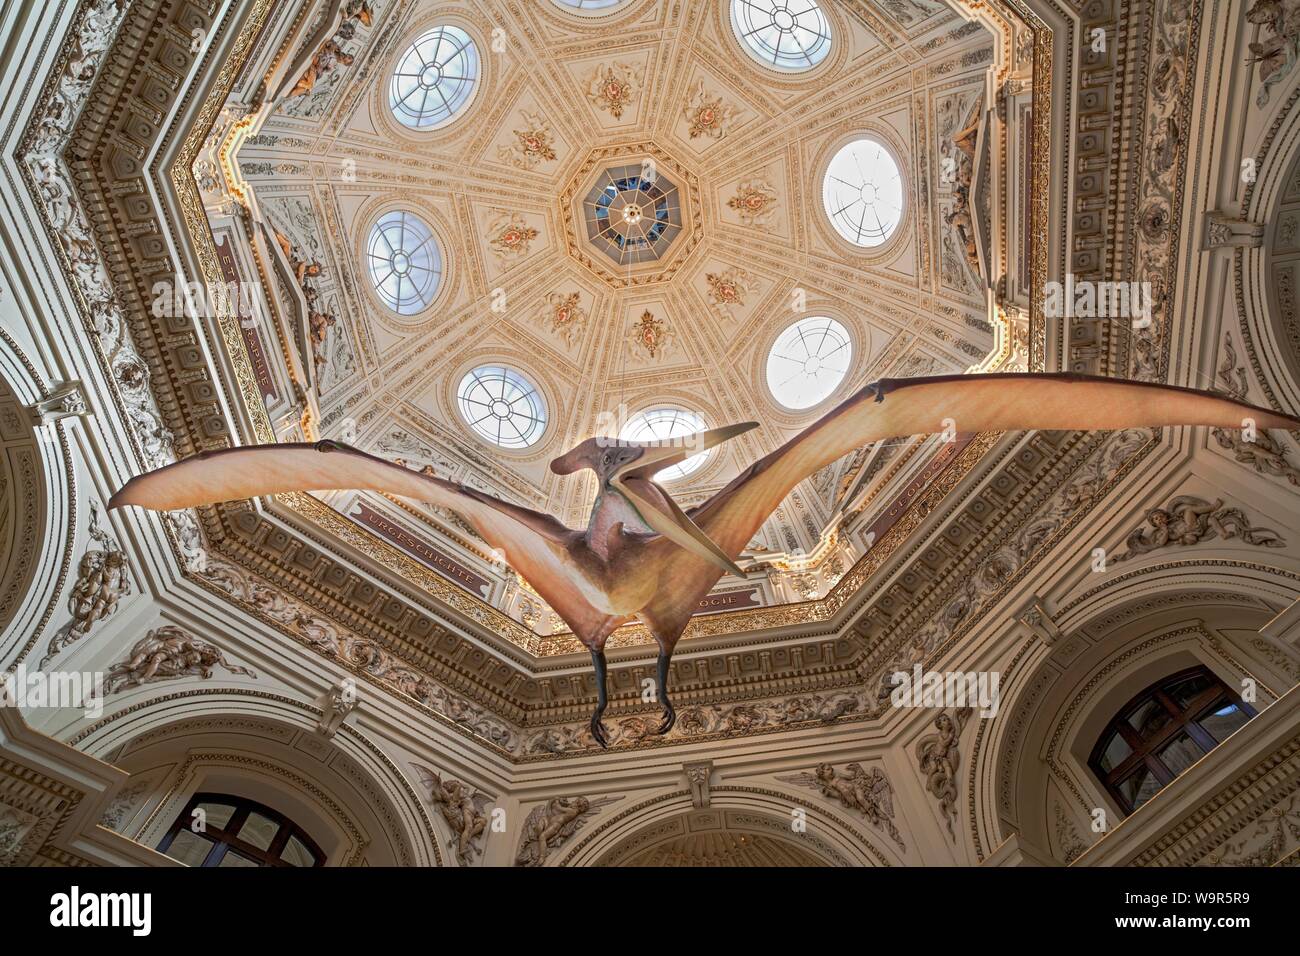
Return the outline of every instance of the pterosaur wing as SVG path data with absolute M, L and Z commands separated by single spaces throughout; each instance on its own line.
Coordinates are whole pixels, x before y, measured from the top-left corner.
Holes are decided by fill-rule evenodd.
M 548 604 L 575 629 L 607 617 L 596 610 L 582 593 L 583 572 L 572 561 L 570 546 L 579 535 L 551 517 L 434 476 L 427 476 L 337 442 L 327 441 L 242 447 L 203 453 L 130 480 L 109 502 L 110 508 L 132 505 L 162 511 L 282 493 L 345 489 L 368 490 L 411 498 L 456 511 L 531 584 Z
M 885 379 L 867 386 L 782 446 L 750 467 L 689 516 L 728 556 L 737 556 L 769 516 L 799 482 L 858 447 L 879 440 L 952 431 L 967 433 L 1019 430 L 1103 430 L 1195 424 L 1240 429 L 1248 418 L 1257 429 L 1300 427 L 1300 419 L 1208 392 L 1172 386 L 1066 373 L 1029 374 L 1009 373 Z

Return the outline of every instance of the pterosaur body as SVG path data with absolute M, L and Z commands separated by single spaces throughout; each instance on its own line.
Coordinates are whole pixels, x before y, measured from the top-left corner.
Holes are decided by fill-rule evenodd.
M 604 645 L 618 626 L 639 617 L 658 643 L 659 701 L 666 712 L 660 733 L 668 732 L 676 718 L 667 693 L 668 666 L 676 644 L 697 607 L 725 572 L 744 576 L 733 562 L 796 484 L 854 449 L 879 440 L 958 430 L 968 433 L 1030 429 L 1095 430 L 1184 425 L 1296 429 L 1300 419 L 1198 390 L 1071 374 L 989 374 L 882 380 L 866 386 L 778 449 L 752 464 L 703 505 L 683 513 L 653 474 L 755 426 L 749 422 L 659 444 L 590 438 L 550 464 L 561 476 L 589 467 L 599 478 L 599 490 L 586 531 L 573 530 L 549 516 L 436 477 L 427 476 L 333 441 L 248 447 L 205 453 L 131 480 L 110 500 L 110 508 L 132 504 L 163 511 L 290 491 L 367 490 L 403 496 L 455 510 L 527 580 L 591 652 L 600 693 L 590 729 L 598 744 L 607 744 L 600 718 L 607 704 Z

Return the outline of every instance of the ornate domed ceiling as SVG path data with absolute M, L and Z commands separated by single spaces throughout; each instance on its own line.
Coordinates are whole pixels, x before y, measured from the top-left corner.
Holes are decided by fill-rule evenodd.
M 995 367 L 1014 359 L 974 236 L 991 211 L 975 197 L 976 146 L 996 74 L 994 31 L 936 0 L 895 0 L 877 5 L 710 2 L 677 7 L 655 2 L 410 5 L 377 0 L 327 5 L 281 56 L 290 63 L 250 111 L 237 88 L 193 168 L 228 280 L 261 275 L 271 295 L 246 309 L 232 362 L 248 367 L 245 405 L 261 440 L 338 437 L 374 453 L 583 525 L 596 488 L 589 476 L 555 477 L 547 463 L 591 434 L 658 435 L 755 419 L 761 427 L 664 477 L 684 505 L 700 501 L 870 379 Z M 830 467 L 795 492 L 750 544 L 744 581 L 726 578 L 708 612 L 803 602 L 824 595 L 869 551 L 894 514 L 974 436 L 955 443 L 869 448 Z M 561 622 L 452 514 L 367 494 L 339 493 L 288 503 L 326 532 L 462 610 L 484 603 L 507 613 L 525 630 L 511 640 L 540 654 L 570 651 Z

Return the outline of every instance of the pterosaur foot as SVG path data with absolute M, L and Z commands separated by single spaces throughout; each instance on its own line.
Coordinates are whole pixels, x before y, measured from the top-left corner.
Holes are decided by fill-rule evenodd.
M 676 717 L 675 710 L 670 702 L 665 698 L 663 702 L 664 718 L 657 732 L 660 735 L 667 735 L 675 723 Z
M 602 749 L 608 749 L 608 739 L 601 722 L 599 714 L 594 714 L 591 720 L 590 725 L 591 734 Z

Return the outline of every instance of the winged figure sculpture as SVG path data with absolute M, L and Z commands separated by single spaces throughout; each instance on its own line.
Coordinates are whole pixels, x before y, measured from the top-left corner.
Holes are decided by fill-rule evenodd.
M 656 473 L 758 425 L 750 421 L 659 444 L 590 437 L 549 464 L 559 476 L 591 468 L 600 483 L 586 530 L 571 529 L 552 517 L 436 477 L 427 476 L 331 440 L 243 447 L 203 453 L 130 480 L 110 501 L 109 508 L 134 505 L 156 510 L 172 510 L 279 493 L 355 489 L 402 496 L 456 511 L 526 579 L 590 651 L 597 677 L 598 699 L 590 730 L 602 748 L 608 744 L 600 719 L 607 705 L 605 642 L 617 627 L 639 617 L 658 643 L 658 700 L 665 713 L 659 733 L 667 733 L 676 719 L 666 688 L 671 656 L 693 613 L 725 572 L 744 577 L 734 560 L 796 485 L 844 455 L 868 443 L 958 429 L 964 433 L 1018 430 L 1097 430 L 1190 425 L 1255 429 L 1300 427 L 1300 419 L 1214 393 L 1179 387 L 1065 373 L 1029 374 L 1008 373 L 883 379 L 864 387 L 779 448 L 744 469 L 732 482 L 699 506 L 684 512 L 654 477 Z

